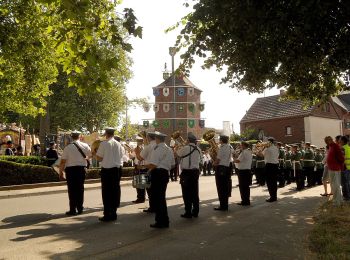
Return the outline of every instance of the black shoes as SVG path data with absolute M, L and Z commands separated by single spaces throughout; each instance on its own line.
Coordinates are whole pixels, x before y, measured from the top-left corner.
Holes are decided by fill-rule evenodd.
M 219 211 L 228 211 L 228 208 L 215 207 L 214 210 Z
M 143 203 L 146 201 L 144 200 L 136 199 L 138 200 L 132 201 L 132 203 L 136 204 Z
M 245 203 L 241 202 L 239 203 L 237 203 L 237 205 L 244 206 L 250 206 L 250 202 Z
M 117 220 L 117 216 L 110 217 L 104 216 L 102 217 L 101 218 L 100 216 L 99 221 L 104 222 L 116 221 Z
M 65 212 L 65 215 L 69 216 L 73 216 L 78 214 L 77 213 L 76 211 L 70 211 L 72 210 Z
M 184 213 L 186 214 L 183 214 L 179 215 L 183 218 L 188 218 L 188 219 L 192 218 L 192 215 L 188 214 Z M 197 216 L 198 218 L 198 213 Z
M 160 228 L 158 229 L 165 228 L 169 228 L 169 223 L 165 224 L 155 223 L 154 224 L 150 224 L 150 227 L 153 228 Z
M 153 210 L 149 208 L 148 209 L 144 209 L 143 212 L 148 213 L 154 213 L 154 210 Z
M 265 200 L 267 201 L 265 202 L 273 202 L 277 201 L 277 198 L 273 199 L 275 198 L 270 198 Z

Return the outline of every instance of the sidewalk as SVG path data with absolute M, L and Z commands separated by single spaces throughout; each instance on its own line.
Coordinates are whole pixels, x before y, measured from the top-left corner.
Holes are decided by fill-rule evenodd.
M 58 182 L 43 183 L 31 184 L 18 185 L 8 186 L 4 186 L 0 187 L 0 199 L 14 198 L 21 197 L 34 196 L 50 194 L 59 193 L 63 193 L 67 192 L 66 181 L 62 181 Z M 85 190 L 101 189 L 100 179 L 90 179 L 85 181 Z M 127 177 L 121 180 L 120 185 L 123 186 L 131 186 L 132 182 L 131 178 Z

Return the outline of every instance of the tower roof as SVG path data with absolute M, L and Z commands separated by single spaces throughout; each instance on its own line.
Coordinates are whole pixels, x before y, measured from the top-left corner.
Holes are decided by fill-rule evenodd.
M 181 75 L 177 75 L 176 77 L 175 75 L 175 86 L 190 87 L 191 87 L 200 91 L 201 92 L 203 91 L 197 87 L 185 76 Z M 171 75 L 170 77 L 154 88 L 161 88 L 168 87 L 172 87 L 174 86 L 173 83 L 174 75 Z

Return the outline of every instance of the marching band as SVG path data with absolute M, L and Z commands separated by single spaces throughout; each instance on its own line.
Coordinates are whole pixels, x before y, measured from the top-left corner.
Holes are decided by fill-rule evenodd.
M 120 203 L 120 182 L 124 156 L 133 159 L 135 169 L 132 184 L 136 190 L 137 198 L 133 203 L 145 203 L 147 191 L 149 203 L 149 208 L 142 211 L 149 213 L 155 213 L 155 223 L 149 226 L 156 228 L 168 228 L 170 223 L 167 210 L 166 191 L 171 169 L 179 172 L 180 181 L 185 210 L 181 217 L 186 218 L 198 217 L 200 208 L 199 189 L 199 175 L 211 175 L 211 171 L 214 170 L 219 204 L 214 210 L 227 211 L 229 207 L 229 197 L 231 197 L 233 173 L 237 175 L 241 201 L 238 205 L 247 206 L 251 205 L 250 196 L 250 190 L 253 175 L 255 175 L 256 185 L 261 186 L 267 185 L 270 196 L 266 201 L 271 202 L 277 201 L 277 189 L 295 182 L 297 191 L 317 185 L 324 185 L 327 180 L 324 173 L 325 163 L 325 149 L 317 147 L 309 143 L 284 145 L 273 138 L 268 138 L 268 143 L 259 141 L 252 145 L 246 142 L 241 142 L 240 146 L 232 147 L 229 141 L 229 136 L 219 135 L 219 144 L 214 140 L 215 132 L 207 131 L 202 137 L 210 146 L 202 151 L 197 144 L 198 139 L 192 132 L 187 133 L 187 140 L 179 139 L 179 132 L 172 136 L 172 146 L 165 145 L 166 134 L 158 132 L 141 132 L 136 139 L 137 146 L 133 149 L 130 145 L 121 144 L 121 138 L 114 136 L 114 128 L 105 128 L 105 140 L 93 144 L 92 154 L 101 164 L 101 184 L 104 215 L 98 220 L 103 221 L 113 221 L 117 219 L 117 209 Z M 71 178 L 77 172 L 84 172 L 85 160 L 90 156 L 90 150 L 81 142 L 77 141 L 76 144 L 67 146 L 62 156 L 60 171 L 60 178 L 65 170 L 69 189 L 70 209 L 66 215 L 74 215 L 83 211 L 83 190 L 81 186 L 82 180 L 76 181 Z M 76 140 L 80 133 L 73 131 L 72 135 Z M 75 167 L 74 157 L 79 161 L 79 167 Z M 81 148 L 85 149 L 83 153 L 78 150 Z M 328 188 L 325 184 L 325 194 Z M 77 196 L 75 190 L 80 190 Z

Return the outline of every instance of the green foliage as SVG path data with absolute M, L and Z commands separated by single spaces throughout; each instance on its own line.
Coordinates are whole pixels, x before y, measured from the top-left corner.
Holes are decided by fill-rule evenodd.
M 47 159 L 37 156 L 0 156 L 0 160 L 5 161 L 9 161 L 18 163 L 23 164 L 28 164 L 35 165 L 46 166 L 50 163 L 49 162 Z
M 219 71 L 226 70 L 226 76 L 222 79 L 222 83 L 229 83 L 237 89 L 260 93 L 274 86 L 287 89 L 288 98 L 299 98 L 314 104 L 340 91 L 345 86 L 340 79 L 344 73 L 349 73 L 350 65 L 350 32 L 349 28 L 350 6 L 347 1 L 322 1 L 316 0 L 294 1 L 262 1 L 254 0 L 250 1 L 228 0 L 217 1 L 207 0 L 198 0 L 193 6 L 193 11 L 183 19 L 185 25 L 180 34 L 176 44 L 178 48 L 185 48 L 186 52 L 182 55 L 183 63 L 179 68 L 187 73 L 195 61 L 194 56 L 204 58 L 204 68 L 216 66 Z
M 128 134 L 128 138 L 132 138 L 131 137 L 138 134 L 141 130 L 137 124 L 131 124 L 129 118 L 128 120 L 128 124 L 125 123 L 125 118 L 123 118 L 122 121 L 122 127 L 118 130 L 116 134 L 117 134 L 122 138 L 124 139 L 126 136 L 126 127 L 127 125 Z
M 59 180 L 58 174 L 50 167 L 38 165 L 27 164 L 10 161 L 6 161 L 1 158 L 0 161 L 0 168 L 2 169 L 0 175 L 0 186 L 16 185 L 37 183 L 52 182 L 58 182 Z M 86 179 L 96 179 L 100 178 L 100 169 L 87 169 Z M 133 167 L 123 167 L 122 172 L 122 177 L 129 177 L 133 175 L 134 169 Z
M 245 140 L 257 140 L 259 139 L 258 134 L 258 130 L 254 128 L 250 127 L 248 127 L 241 133 L 240 138 L 240 139 Z
M 310 250 L 313 255 L 312 259 L 348 259 L 350 254 L 350 206 L 347 204 L 337 207 L 328 202 L 320 207 L 315 217 L 314 216 L 315 223 L 308 237 L 309 247 Z
M 241 136 L 239 134 L 235 133 L 234 133 L 230 135 L 230 141 L 232 142 L 236 141 L 240 141 L 241 140 Z
M 0 166 L 1 170 L 0 179 L 0 186 L 15 185 L 37 183 L 50 182 L 59 181 L 58 175 L 52 168 L 44 166 L 18 163 L 7 161 L 0 160 Z
M 51 129 L 55 130 L 59 127 L 63 129 L 80 129 L 78 130 L 86 129 L 91 132 L 102 129 L 106 126 L 117 126 L 120 113 L 124 111 L 125 101 L 124 84 L 114 86 L 104 91 L 99 91 L 89 92 L 82 96 L 77 93 L 74 88 L 67 87 L 68 83 L 67 78 L 64 74 L 60 75 L 58 82 L 52 85 L 51 87 L 53 94 L 49 100 L 49 112 L 51 120 Z M 127 70 L 124 74 L 127 75 Z
M 128 67 L 130 63 L 127 53 L 131 51 L 132 47 L 127 41 L 129 36 L 142 37 L 142 28 L 136 25 L 136 19 L 132 9 L 125 9 L 123 13 L 116 12 L 120 1 L 98 0 L 85 0 L 81 1 L 61 0 L 2 0 L 0 4 L 0 96 L 2 102 L 2 112 L 11 111 L 34 116 L 44 112 L 48 96 L 52 93 L 49 87 L 56 79 L 59 67 L 66 74 L 69 87 L 74 87 L 81 94 L 101 92 L 123 84 L 129 78 L 130 74 Z

